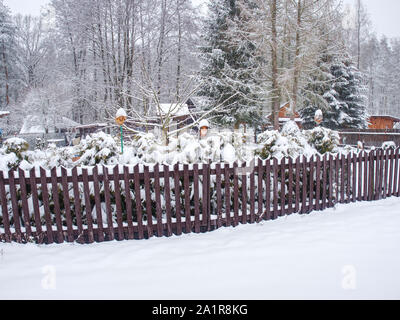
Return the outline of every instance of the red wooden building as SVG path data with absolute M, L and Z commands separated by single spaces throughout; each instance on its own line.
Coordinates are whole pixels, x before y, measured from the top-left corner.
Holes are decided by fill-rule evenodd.
M 376 116 L 371 116 L 369 120 L 369 129 L 393 129 L 395 124 L 400 122 L 400 118 L 395 117 L 391 116 L 387 116 L 381 115 L 383 116 L 374 115 Z

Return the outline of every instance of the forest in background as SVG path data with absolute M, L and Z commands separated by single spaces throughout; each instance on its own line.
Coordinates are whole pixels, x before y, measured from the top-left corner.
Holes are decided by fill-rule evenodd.
M 209 109 L 219 103 L 225 103 L 216 115 L 221 125 L 230 126 L 245 123 L 253 125 L 288 100 L 296 111 L 319 108 L 325 109 L 342 107 L 343 95 L 360 97 L 357 104 L 370 114 L 388 114 L 400 117 L 400 39 L 379 38 L 371 31 L 371 22 L 361 0 L 356 0 L 353 9 L 345 8 L 339 0 L 218 0 L 210 2 L 207 13 L 199 8 L 198 1 L 180 0 L 52 0 L 39 17 L 13 15 L 0 0 L 0 110 L 10 111 L 11 115 L 2 123 L 4 132 L 15 132 L 26 115 L 63 115 L 79 123 L 111 121 L 117 109 L 123 106 L 133 118 L 151 114 L 154 104 L 183 102 L 190 96 L 202 97 L 202 108 Z M 346 116 L 331 112 L 332 119 L 343 117 L 341 124 L 346 122 Z M 354 86 L 356 94 L 346 91 L 350 82 Z M 365 126 L 362 118 L 354 127 Z

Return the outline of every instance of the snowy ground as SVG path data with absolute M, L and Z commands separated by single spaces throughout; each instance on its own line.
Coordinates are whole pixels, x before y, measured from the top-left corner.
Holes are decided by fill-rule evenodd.
M 113 242 L 88 245 L 68 244 L 47 246 L 8 244 L 0 244 L 0 299 L 219 299 L 400 299 L 400 198 L 391 198 L 383 201 L 341 205 L 336 208 L 301 216 L 295 215 L 260 224 L 244 225 L 234 228 L 225 228 L 206 234 L 194 234 L 177 237 L 135 241 Z

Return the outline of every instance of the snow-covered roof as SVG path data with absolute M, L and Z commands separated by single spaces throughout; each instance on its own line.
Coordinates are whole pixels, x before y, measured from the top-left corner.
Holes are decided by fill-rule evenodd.
M 400 118 L 398 117 L 387 115 L 370 115 L 370 118 L 388 118 L 397 122 L 400 122 Z
M 8 111 L 0 111 L 0 118 L 1 118 L 5 116 L 10 115 L 10 112 Z
M 282 122 L 287 122 L 292 120 L 289 118 L 279 118 L 279 121 Z M 295 118 L 294 121 L 297 122 L 302 122 L 302 119 L 300 118 Z
M 81 129 L 94 128 L 106 127 L 109 125 L 106 123 L 93 123 L 89 124 L 83 124 L 85 125 L 76 124 L 78 125 L 74 127 L 77 129 Z
M 190 112 L 187 104 L 177 104 L 173 103 L 175 104 L 159 104 L 159 108 L 163 116 L 168 115 L 176 117 L 188 115 L 190 114 Z

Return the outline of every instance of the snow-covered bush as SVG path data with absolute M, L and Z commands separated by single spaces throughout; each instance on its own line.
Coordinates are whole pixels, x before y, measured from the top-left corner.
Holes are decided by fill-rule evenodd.
M 323 127 L 317 127 L 311 130 L 303 131 L 310 145 L 316 149 L 320 154 L 330 153 L 335 152 L 340 142 L 340 137 L 338 132 L 333 130 L 328 129 Z
M 91 166 L 99 164 L 108 165 L 118 164 L 118 158 L 119 148 L 117 142 L 109 135 L 103 132 L 99 132 L 88 136 L 80 142 L 77 146 L 73 147 L 75 154 L 81 156 L 77 163 L 81 165 Z
M 387 142 L 383 142 L 382 145 L 382 149 L 385 150 L 392 149 L 396 149 L 396 144 L 392 141 L 385 141 Z
M 2 158 L 3 169 L 15 169 L 19 166 L 22 161 L 26 159 L 26 153 L 29 149 L 29 145 L 27 141 L 23 139 L 19 138 L 11 138 L 4 141 L 3 146 L 0 151 Z
M 279 158 L 286 157 L 290 157 L 294 158 L 303 155 L 308 157 L 315 153 L 315 151 L 309 144 L 306 137 L 298 127 L 296 123 L 292 121 L 288 121 L 282 128 L 281 132 L 275 131 L 266 131 L 259 135 L 258 142 L 262 147 L 256 152 L 261 158 L 266 159 L 274 157 Z

